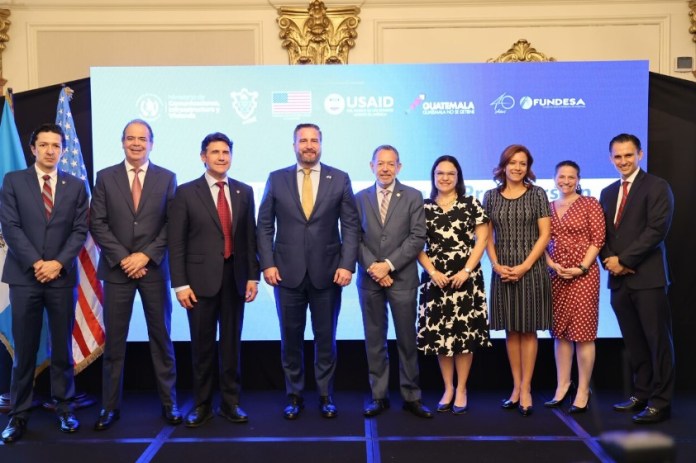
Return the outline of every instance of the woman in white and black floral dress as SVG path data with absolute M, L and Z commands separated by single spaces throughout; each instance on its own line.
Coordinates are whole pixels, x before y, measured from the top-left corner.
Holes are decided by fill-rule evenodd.
M 426 250 L 420 253 L 418 258 L 425 271 L 420 290 L 420 297 L 417 346 L 426 354 L 437 355 L 443 379 L 445 390 L 437 408 L 439 412 L 465 413 L 468 407 L 466 385 L 474 351 L 481 347 L 490 347 L 486 296 L 482 272 L 479 263 L 486 246 L 489 220 L 478 200 L 465 194 L 461 168 L 455 157 L 443 156 L 435 161 L 431 172 L 432 190 L 430 199 L 426 199 L 424 205 L 427 228 Z M 457 375 L 456 390 L 454 386 L 454 371 Z

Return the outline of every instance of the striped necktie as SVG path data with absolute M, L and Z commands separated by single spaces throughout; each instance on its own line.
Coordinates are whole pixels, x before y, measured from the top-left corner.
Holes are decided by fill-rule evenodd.
M 44 206 L 46 213 L 47 218 L 49 219 L 52 212 L 53 206 L 53 196 L 50 181 L 51 178 L 50 175 L 45 175 L 42 177 L 44 181 L 42 189 L 42 194 Z
M 385 222 L 390 200 L 390 191 L 386 189 L 380 190 L 382 197 L 380 204 L 380 216 L 383 225 Z

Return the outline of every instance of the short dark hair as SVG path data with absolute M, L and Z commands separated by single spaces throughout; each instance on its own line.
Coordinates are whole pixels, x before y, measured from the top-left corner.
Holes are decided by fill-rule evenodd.
M 38 134 L 45 132 L 55 133 L 61 136 L 61 146 L 64 147 L 65 145 L 65 135 L 61 127 L 54 123 L 43 123 L 36 128 L 30 135 L 29 144 L 32 147 L 34 147 Z
M 302 124 L 298 124 L 294 130 L 293 135 L 293 142 L 297 141 L 296 140 L 297 134 L 300 130 L 307 128 L 311 128 L 316 130 L 319 134 L 319 140 L 322 141 L 322 133 L 320 128 L 318 125 L 311 123 L 300 123 Z
M 505 148 L 501 154 L 498 165 L 496 167 L 493 171 L 493 178 L 499 185 L 499 189 L 505 188 L 507 180 L 505 170 L 511 159 L 517 152 L 523 152 L 527 157 L 527 172 L 523 180 L 523 184 L 528 187 L 536 180 L 536 175 L 532 172 L 533 158 L 528 148 L 520 144 L 513 144 Z
M 224 134 L 220 132 L 215 132 L 207 135 L 203 140 L 201 144 L 201 154 L 205 152 L 209 144 L 213 142 L 219 141 L 223 142 L 227 144 L 231 153 L 233 148 L 233 142 Z
M 123 128 L 121 142 L 125 141 L 125 133 L 127 129 L 130 125 L 137 124 L 145 126 L 148 130 L 149 134 L 149 140 L 151 144 L 154 140 L 154 135 L 151 127 L 148 122 L 142 119 L 133 119 L 126 124 Z
M 575 169 L 577 174 L 578 180 L 576 187 L 576 193 L 582 194 L 582 190 L 579 182 L 581 177 L 580 174 L 580 168 L 578 164 L 574 161 L 570 160 L 565 160 L 558 163 L 555 167 L 555 174 L 557 174 L 559 169 L 566 166 Z
M 609 153 L 612 150 L 613 144 L 618 143 L 632 142 L 636 147 L 638 151 L 641 151 L 641 143 L 637 136 L 631 134 L 623 133 L 616 136 L 610 141 L 609 146 Z
M 376 157 L 377 154 L 382 150 L 387 150 L 391 151 L 395 153 L 397 158 L 397 162 L 400 163 L 400 156 L 398 150 L 393 146 L 388 144 L 384 144 L 379 146 L 373 151 L 372 157 L 372 161 L 374 161 Z
M 442 162 L 449 162 L 453 164 L 457 171 L 457 181 L 455 186 L 455 190 L 458 198 L 465 195 L 465 188 L 463 174 L 461 167 L 457 159 L 450 155 L 444 155 L 437 158 L 433 164 L 431 170 L 431 188 L 430 199 L 435 200 L 438 193 L 435 182 L 435 171 L 438 164 Z

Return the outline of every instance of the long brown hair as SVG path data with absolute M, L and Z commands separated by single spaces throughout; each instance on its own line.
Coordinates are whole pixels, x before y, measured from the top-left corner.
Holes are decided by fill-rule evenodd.
M 536 176 L 532 170 L 533 158 L 528 148 L 523 145 L 518 144 L 514 144 L 505 148 L 501 154 L 499 162 L 497 166 L 493 171 L 493 179 L 498 183 L 500 191 L 506 187 L 506 175 L 505 170 L 512 157 L 519 152 L 523 152 L 527 157 L 527 171 L 523 183 L 528 189 L 536 179 Z

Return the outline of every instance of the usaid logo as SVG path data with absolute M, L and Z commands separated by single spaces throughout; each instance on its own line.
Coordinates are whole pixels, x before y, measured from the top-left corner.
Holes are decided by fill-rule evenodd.
M 369 117 L 376 116 L 384 116 L 394 111 L 394 98 L 390 96 L 367 96 L 363 95 L 351 96 L 346 96 L 336 93 L 332 93 L 327 96 L 324 101 L 324 108 L 327 113 L 331 115 L 338 115 L 344 112 L 356 116 L 365 116 Z
M 581 98 L 572 97 L 568 98 L 534 98 L 529 96 L 525 96 L 520 99 L 520 108 L 527 110 L 537 107 L 545 109 L 582 109 L 586 108 L 586 102 Z

